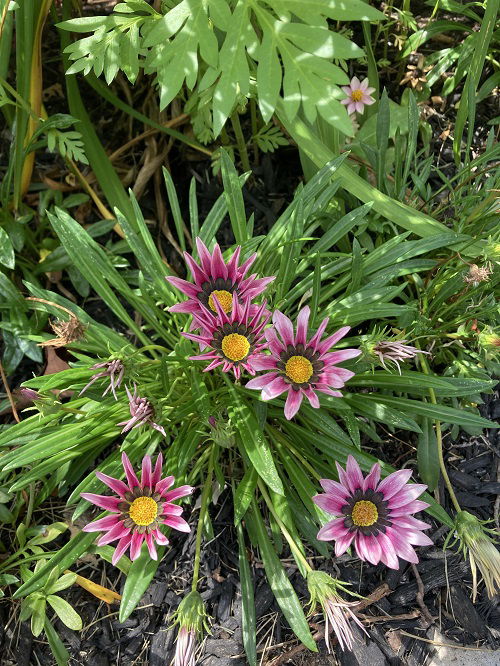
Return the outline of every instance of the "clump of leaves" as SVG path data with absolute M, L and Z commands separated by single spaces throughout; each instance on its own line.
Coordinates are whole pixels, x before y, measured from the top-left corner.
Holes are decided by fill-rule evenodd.
M 282 94 L 286 113 L 293 119 L 301 106 L 308 121 L 313 122 L 317 114 L 349 136 L 353 129 L 339 100 L 343 96 L 338 86 L 348 84 L 344 60 L 363 57 L 364 51 L 345 36 L 330 29 L 328 21 L 379 21 L 384 15 L 361 0 L 351 0 L 348 4 L 334 0 L 320 0 L 304 3 L 300 0 L 278 0 L 271 4 L 262 0 L 182 0 L 179 4 L 164 3 L 159 13 L 143 0 L 128 0 L 117 4 L 110 16 L 84 17 L 61 22 L 59 28 L 80 33 L 93 32 L 65 49 L 73 63 L 66 73 L 103 74 L 109 84 L 121 69 L 132 83 L 136 81 L 140 68 L 156 77 L 160 95 L 160 107 L 165 108 L 179 93 L 185 83 L 188 90 L 203 94 L 209 93 L 211 122 L 214 136 L 218 136 L 235 107 L 252 94 L 252 83 L 256 82 L 255 93 L 263 119 L 269 121 Z

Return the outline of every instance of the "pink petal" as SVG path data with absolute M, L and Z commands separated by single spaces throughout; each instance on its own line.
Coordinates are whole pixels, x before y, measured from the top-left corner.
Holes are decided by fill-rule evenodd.
M 152 486 L 151 479 L 152 467 L 151 456 L 144 456 L 142 463 L 141 484 L 142 488 L 148 487 L 151 488 Z
M 327 362 L 333 364 L 337 364 L 346 360 L 358 357 L 361 353 L 361 350 L 357 349 L 347 349 L 334 352 L 328 353 L 328 359 L 324 359 L 322 355 L 321 359 Z M 344 368 L 345 373 L 349 373 L 351 375 L 348 378 L 352 377 L 354 373 L 347 371 Z
M 278 332 L 285 345 L 293 345 L 294 341 L 294 335 L 293 326 L 291 320 L 277 309 L 273 314 L 273 324 Z
M 395 569 L 399 569 L 399 561 L 395 550 L 393 545 L 391 541 L 386 534 L 380 532 L 377 536 L 378 541 L 381 548 L 381 560 L 384 564 L 390 568 Z
M 162 506 L 161 511 L 160 509 L 160 514 L 171 515 L 181 515 L 183 511 L 183 507 L 182 506 L 171 503 L 165 502 Z
M 374 104 L 375 102 L 375 100 L 371 97 L 367 95 L 363 97 L 362 102 L 365 106 L 370 106 Z
M 100 538 L 97 543 L 98 546 L 109 544 L 111 542 L 121 538 L 125 536 L 130 533 L 130 528 L 125 527 L 122 521 L 119 521 L 114 527 L 104 534 Z
M 344 526 L 344 518 L 337 518 L 331 521 L 330 521 L 323 526 L 319 531 L 317 535 L 317 539 L 321 541 L 328 541 L 340 539 L 345 537 L 348 533 L 349 529 Z
M 254 367 L 256 371 L 273 370 L 277 369 L 276 363 L 276 359 L 271 356 L 267 356 L 260 354 L 254 357 L 252 361 L 253 368 Z
M 341 86 L 342 91 L 348 96 L 350 97 L 350 96 L 352 92 L 350 85 L 346 86 Z
M 151 559 L 156 560 L 158 559 L 156 548 L 152 534 L 147 534 L 146 532 L 145 537 L 145 539 L 149 553 Z
M 297 318 L 297 326 L 295 340 L 295 345 L 301 344 L 305 345 L 307 341 L 307 335 L 308 325 L 310 314 L 310 310 L 309 306 L 305 306 L 305 307 L 301 309 Z
M 390 527 L 386 527 L 386 535 L 391 541 L 398 556 L 407 561 L 413 563 L 418 563 L 418 558 L 413 548 L 405 539 L 403 534 Z
M 119 515 L 114 514 L 97 520 L 88 524 L 83 527 L 83 531 L 88 532 L 93 532 L 109 530 L 118 524 L 120 524 Z
M 124 468 L 130 490 L 131 490 L 135 487 L 140 485 L 138 478 L 134 470 L 126 453 L 124 451 L 122 454 L 122 464 Z
M 170 516 L 162 519 L 162 523 L 171 527 L 179 531 L 188 533 L 192 530 L 189 525 L 183 518 L 175 516 Z
M 359 87 L 362 91 L 366 91 L 366 90 L 368 87 L 369 81 L 367 77 L 365 77 L 360 83 Z
M 264 387 L 263 388 L 262 400 L 269 400 L 273 399 L 278 396 L 285 391 L 287 391 L 290 389 L 290 385 L 285 382 L 281 376 L 277 376 L 277 377 Z
M 319 408 L 320 406 L 319 398 L 315 392 L 311 387 L 307 387 L 306 389 L 303 389 L 303 392 L 306 396 L 310 403 L 313 408 Z
M 421 495 L 428 487 L 424 484 L 412 484 L 403 488 L 395 495 L 389 500 L 389 509 L 394 509 L 409 503 Z
M 375 536 L 364 536 L 361 532 L 357 532 L 355 541 L 355 545 L 357 553 L 361 559 L 369 562 L 375 565 L 379 563 L 381 558 L 381 547 Z
M 320 479 L 320 483 L 325 492 L 329 494 L 334 496 L 338 496 L 344 499 L 350 495 L 348 488 L 341 484 L 333 480 L 327 479 Z
M 317 350 L 317 346 L 329 322 L 329 318 L 324 318 L 321 323 L 316 332 L 313 336 L 309 342 L 308 347 L 312 348 L 315 352 Z
M 156 540 L 159 545 L 168 545 L 169 541 L 167 537 L 158 529 L 156 529 L 151 532 L 154 536 Z
M 122 500 L 121 498 L 99 495 L 91 493 L 81 493 L 81 497 L 99 507 L 113 512 L 119 512 L 118 505 L 121 504 Z
M 115 565 L 126 551 L 129 548 L 132 536 L 133 535 L 129 534 L 120 539 L 115 549 L 114 553 L 112 557 L 112 564 Z
M 165 492 L 174 484 L 175 478 L 174 476 L 168 476 L 158 482 L 155 487 L 155 492 L 160 493 L 162 496 L 164 492 Z
M 258 389 L 256 390 L 262 389 L 269 385 L 277 376 L 276 373 L 267 373 L 249 381 L 245 386 L 246 388 L 253 389 Z
M 340 557 L 343 553 L 347 551 L 353 540 L 355 536 L 355 532 L 350 532 L 345 537 L 341 537 L 335 541 L 335 553 L 336 557 Z
M 269 349 L 274 356 L 279 359 L 281 353 L 285 348 L 281 341 L 279 341 L 274 328 L 270 327 L 264 331 L 264 335 L 268 344 Z
M 317 345 L 317 350 L 322 354 L 326 352 L 348 333 L 350 329 L 349 325 L 341 328 L 333 334 L 325 339 L 321 344 Z
M 223 258 L 222 253 L 218 244 L 215 244 L 214 249 L 212 254 L 211 267 L 211 275 L 212 279 L 222 278 L 225 279 L 227 278 L 227 268 Z
M 201 239 L 197 237 L 195 242 L 203 271 L 208 275 L 211 270 L 211 255 L 207 248 Z
M 165 494 L 162 493 L 163 499 L 167 502 L 171 502 L 179 498 L 190 495 L 194 490 L 193 486 L 184 485 L 170 491 Z
M 139 532 L 134 532 L 132 536 L 130 547 L 130 558 L 133 562 L 135 560 L 140 556 L 141 548 L 145 538 L 144 534 L 140 534 Z
M 395 509 L 391 510 L 390 515 L 390 519 L 401 516 L 406 516 L 423 510 L 429 507 L 429 504 L 420 500 L 414 500 L 409 503 Z
M 361 101 L 356 101 L 355 104 L 355 110 L 360 113 L 362 114 L 364 110 L 364 103 Z
M 205 273 L 201 268 L 187 252 L 184 252 L 184 257 L 187 265 L 193 276 L 195 283 L 199 287 L 206 281 L 208 276 Z
M 190 298 L 197 299 L 200 292 L 197 286 L 183 279 L 172 276 L 166 276 L 166 280 L 176 288 L 186 295 Z
M 115 492 L 123 498 L 129 490 L 128 486 L 124 482 L 109 476 L 101 472 L 96 471 L 96 477 L 104 483 Z
M 152 476 L 151 481 L 151 487 L 156 487 L 156 485 L 161 479 L 162 468 L 163 462 L 163 457 L 161 453 L 159 453 Z
M 327 385 L 319 383 L 315 385 L 315 390 L 322 392 L 333 397 L 341 398 L 342 397 L 342 393 L 338 391 L 331 390 Z
M 363 487 L 364 492 L 369 489 L 375 490 L 380 480 L 381 469 L 379 464 L 375 463 L 372 467 L 370 472 L 364 480 Z
M 353 76 L 350 83 L 351 89 L 352 90 L 356 90 L 360 88 L 361 87 L 361 83 L 357 76 Z
M 352 115 L 356 110 L 356 103 L 349 100 L 349 103 L 347 107 L 348 113 L 348 114 Z
M 363 475 L 359 466 L 355 458 L 350 454 L 347 459 L 346 471 L 348 486 L 353 494 L 357 489 L 363 488 L 364 482 Z
M 287 399 L 285 404 L 284 415 L 287 420 L 291 420 L 299 410 L 301 405 L 303 396 L 302 392 L 291 389 L 288 393 Z
M 394 522 L 396 528 L 403 528 L 413 530 L 423 530 L 430 529 L 431 525 L 428 524 L 409 515 L 405 515 L 397 518 Z
M 399 529 L 399 525 L 394 524 L 394 529 L 397 529 L 402 538 L 408 543 L 414 545 L 422 546 L 426 546 L 433 545 L 432 539 L 420 531 L 416 530 L 411 530 Z
M 312 497 L 314 503 L 325 511 L 331 514 L 336 515 L 342 515 L 342 509 L 346 502 L 339 498 L 333 497 L 327 494 L 319 494 Z
M 386 501 L 395 495 L 409 480 L 412 474 L 412 470 L 408 469 L 402 469 L 387 476 L 378 486 L 377 491 L 382 492 Z

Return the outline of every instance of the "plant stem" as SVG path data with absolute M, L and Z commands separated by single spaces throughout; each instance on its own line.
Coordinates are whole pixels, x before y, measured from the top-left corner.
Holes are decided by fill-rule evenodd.
M 259 479 L 258 483 L 259 489 L 269 509 L 288 543 L 296 561 L 301 563 L 307 573 L 313 569 L 312 568 L 300 550 L 295 541 L 278 515 L 263 483 Z
M 441 425 L 439 420 L 435 419 L 436 433 L 436 439 L 438 456 L 440 468 L 444 481 L 453 504 L 458 513 L 462 510 L 457 499 L 448 475 L 443 455 L 443 449 Z M 423 371 L 426 375 L 430 375 L 430 370 L 427 361 L 423 355 L 420 355 L 420 363 Z M 438 405 L 434 389 L 429 388 L 429 393 L 432 404 Z
M 242 131 L 238 113 L 236 109 L 233 113 L 230 118 L 237 143 L 239 153 L 243 168 L 245 172 L 251 171 L 247 148 L 243 133 Z
M 195 549 L 195 557 L 193 570 L 192 587 L 193 593 L 197 588 L 199 575 L 201 554 L 201 545 L 203 529 L 203 525 L 206 517 L 212 484 L 212 480 L 214 464 L 215 451 L 216 447 L 212 446 L 208 467 L 207 475 L 202 492 L 200 512 L 197 529 Z

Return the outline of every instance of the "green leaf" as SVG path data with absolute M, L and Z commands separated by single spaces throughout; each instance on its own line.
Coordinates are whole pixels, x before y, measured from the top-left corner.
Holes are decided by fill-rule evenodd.
M 253 412 L 238 394 L 231 384 L 230 391 L 232 399 L 228 407 L 228 412 L 231 423 L 240 435 L 240 443 L 256 471 L 268 486 L 278 494 L 284 495 L 283 486 L 275 465 L 270 447 L 261 429 Z
M 249 666 L 256 666 L 257 662 L 256 641 L 256 617 L 254 597 L 254 585 L 248 560 L 245 544 L 242 525 L 239 522 L 236 526 L 238 543 L 239 554 L 238 558 L 241 589 L 242 611 L 242 639 Z M 234 500 L 236 504 L 236 495 Z
M 48 618 L 45 618 L 44 629 L 50 648 L 58 666 L 68 666 L 70 655 L 64 644 Z
M 437 405 L 404 398 L 378 395 L 363 394 L 363 400 L 374 405 L 387 406 L 410 412 L 414 415 L 421 415 L 431 419 L 438 420 L 452 424 L 475 428 L 498 428 L 500 425 L 464 409 L 457 409 L 438 404 Z
M 429 492 L 434 491 L 438 485 L 440 473 L 439 459 L 437 446 L 437 442 L 432 420 L 423 417 L 420 421 L 422 431 L 418 437 L 417 457 L 419 474 L 423 481 L 428 487 Z
M 77 578 L 77 574 L 73 573 L 66 573 L 55 581 L 50 587 L 46 586 L 46 590 L 45 591 L 49 594 L 54 594 L 71 586 L 74 584 Z
M 54 555 L 48 561 L 48 562 L 35 572 L 33 576 L 14 593 L 13 598 L 17 599 L 25 596 L 43 587 L 51 571 L 56 567 L 61 572 L 68 568 L 85 552 L 97 536 L 93 533 L 88 533 L 80 532 L 66 544 Z
M 47 596 L 47 601 L 56 613 L 60 620 L 69 628 L 77 631 L 82 629 L 83 624 L 80 616 L 67 601 L 55 595 L 51 594 Z
M 11 241 L 6 231 L 0 226 L 0 263 L 10 269 L 14 269 L 15 265 L 15 258 L 14 249 Z
M 300 602 L 295 591 L 286 574 L 282 564 L 273 547 L 265 528 L 264 523 L 256 502 L 252 503 L 252 510 L 247 519 L 251 521 L 256 535 L 266 574 L 269 584 L 278 603 L 289 625 L 299 640 L 311 651 L 317 652 L 317 646 L 312 636 Z
M 144 548 L 141 554 L 132 564 L 128 575 L 126 579 L 120 604 L 119 617 L 120 624 L 125 621 L 135 609 L 143 595 L 147 589 L 158 567 L 165 549 L 164 547 L 158 547 L 158 560 L 151 559 L 148 550 Z
M 46 601 L 44 597 L 36 597 L 30 605 L 32 610 L 31 621 L 31 628 L 32 634 L 36 637 L 38 637 L 44 628 L 46 604 Z
M 237 244 L 242 245 L 248 240 L 248 235 L 246 221 L 246 216 L 242 188 L 235 167 L 226 150 L 221 149 L 221 169 L 224 188 L 224 196 L 230 218 L 232 228 Z
M 243 477 L 238 485 L 234 494 L 234 524 L 237 526 L 245 514 L 254 496 L 255 489 L 257 484 L 258 476 L 256 469 L 252 466 L 247 469 Z

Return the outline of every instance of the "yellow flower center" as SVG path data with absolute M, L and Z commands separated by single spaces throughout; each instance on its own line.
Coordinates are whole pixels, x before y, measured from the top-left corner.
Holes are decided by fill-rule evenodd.
M 372 525 L 378 520 L 378 511 L 376 506 L 373 502 L 366 500 L 362 500 L 357 502 L 356 502 L 353 508 L 351 516 L 354 525 L 361 527 L 367 527 Z
M 129 510 L 129 516 L 137 525 L 144 526 L 148 526 L 154 522 L 158 514 L 158 504 L 152 497 L 143 496 L 135 499 L 132 503 Z
M 214 295 L 215 295 L 221 307 L 225 313 L 231 312 L 232 307 L 232 303 L 233 297 L 231 293 L 225 290 L 214 290 L 210 295 L 208 301 L 209 306 L 213 312 L 217 312 L 214 300 Z
M 296 355 L 291 357 L 286 363 L 285 370 L 286 375 L 295 383 L 299 384 L 307 382 L 313 374 L 313 367 L 311 362 L 305 357 Z
M 246 357 L 250 349 L 250 344 L 248 340 L 245 336 L 235 333 L 224 336 L 221 344 L 224 355 L 229 359 L 233 361 L 240 361 Z
M 361 101 L 363 98 L 363 93 L 361 90 L 357 89 L 358 90 L 353 90 L 351 93 L 351 99 L 356 102 Z

